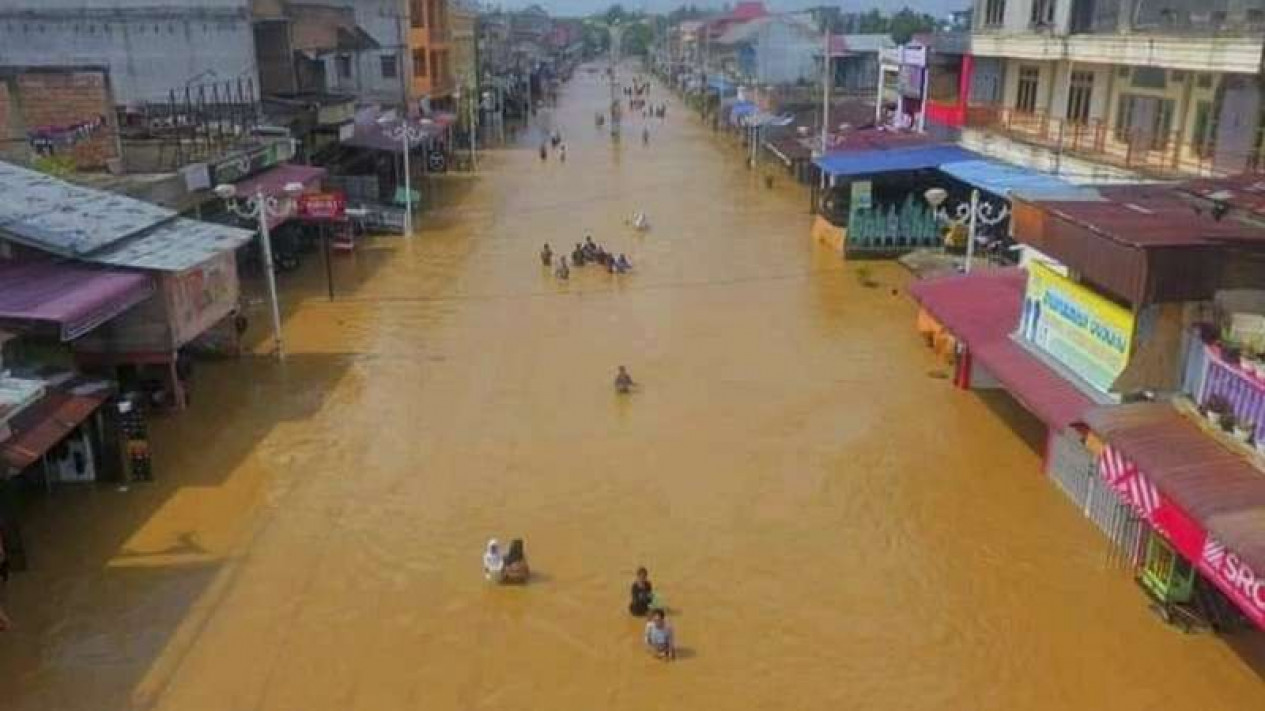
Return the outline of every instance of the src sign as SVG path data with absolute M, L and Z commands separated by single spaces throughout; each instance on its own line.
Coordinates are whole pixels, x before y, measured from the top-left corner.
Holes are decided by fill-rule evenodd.
M 297 202 L 297 211 L 300 219 L 311 221 L 334 221 L 341 220 L 345 217 L 346 203 L 345 195 L 340 192 L 323 192 L 321 193 L 311 193 L 300 195 Z

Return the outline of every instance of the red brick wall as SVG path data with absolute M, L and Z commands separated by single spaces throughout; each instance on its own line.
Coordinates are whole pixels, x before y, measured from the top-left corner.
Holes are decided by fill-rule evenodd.
M 11 138 L 24 138 L 27 132 L 42 126 L 68 126 L 104 116 L 108 123 L 89 137 L 68 148 L 58 148 L 56 153 L 72 155 L 78 169 L 100 169 L 105 167 L 106 161 L 119 155 L 116 118 L 107 75 L 100 71 L 27 71 L 5 79 L 0 79 L 0 97 L 7 97 L 7 101 L 0 99 L 0 127 L 8 126 L 6 133 Z M 5 113 L 18 115 L 9 117 L 6 122 Z

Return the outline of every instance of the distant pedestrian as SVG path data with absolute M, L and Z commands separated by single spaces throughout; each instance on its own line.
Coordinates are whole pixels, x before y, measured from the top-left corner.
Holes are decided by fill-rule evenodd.
M 631 600 L 629 606 L 629 613 L 635 616 L 645 616 L 650 612 L 654 596 L 653 587 L 648 577 L 648 570 L 644 567 L 638 567 L 635 578 L 630 589 Z
M 561 280 L 569 280 L 570 270 L 568 266 L 566 257 L 562 255 L 559 259 L 558 264 L 555 270 L 555 276 Z
M 565 143 L 559 145 L 559 161 L 565 164 L 567 156 L 567 149 Z
M 542 142 L 539 149 L 539 157 L 542 162 L 547 161 L 548 155 L 548 146 L 546 142 Z

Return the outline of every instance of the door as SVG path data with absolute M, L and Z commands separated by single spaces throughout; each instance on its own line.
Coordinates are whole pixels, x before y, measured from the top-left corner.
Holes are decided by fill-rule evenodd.
M 1261 114 L 1261 102 L 1260 89 L 1253 76 L 1241 75 L 1226 75 L 1223 84 L 1222 106 L 1216 131 L 1216 145 L 1213 162 L 1215 170 L 1230 173 L 1241 173 L 1249 169 L 1249 159 L 1255 145 L 1257 125 Z

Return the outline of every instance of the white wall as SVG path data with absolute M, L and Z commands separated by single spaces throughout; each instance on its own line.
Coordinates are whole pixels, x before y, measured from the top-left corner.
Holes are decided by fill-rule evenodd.
M 757 80 L 762 83 L 770 84 L 793 83 L 803 79 L 811 81 L 819 78 L 819 71 L 815 57 L 820 51 L 820 41 L 807 35 L 800 27 L 783 22 L 774 21 L 766 24 L 759 31 L 757 41 Z
M 75 65 L 108 66 L 117 103 L 166 100 L 169 90 L 182 90 L 187 85 L 248 78 L 257 85 L 258 75 L 253 33 L 245 0 L 44 0 L 5 0 L 0 7 L 0 65 L 58 66 Z M 88 6 L 89 12 L 62 9 Z

